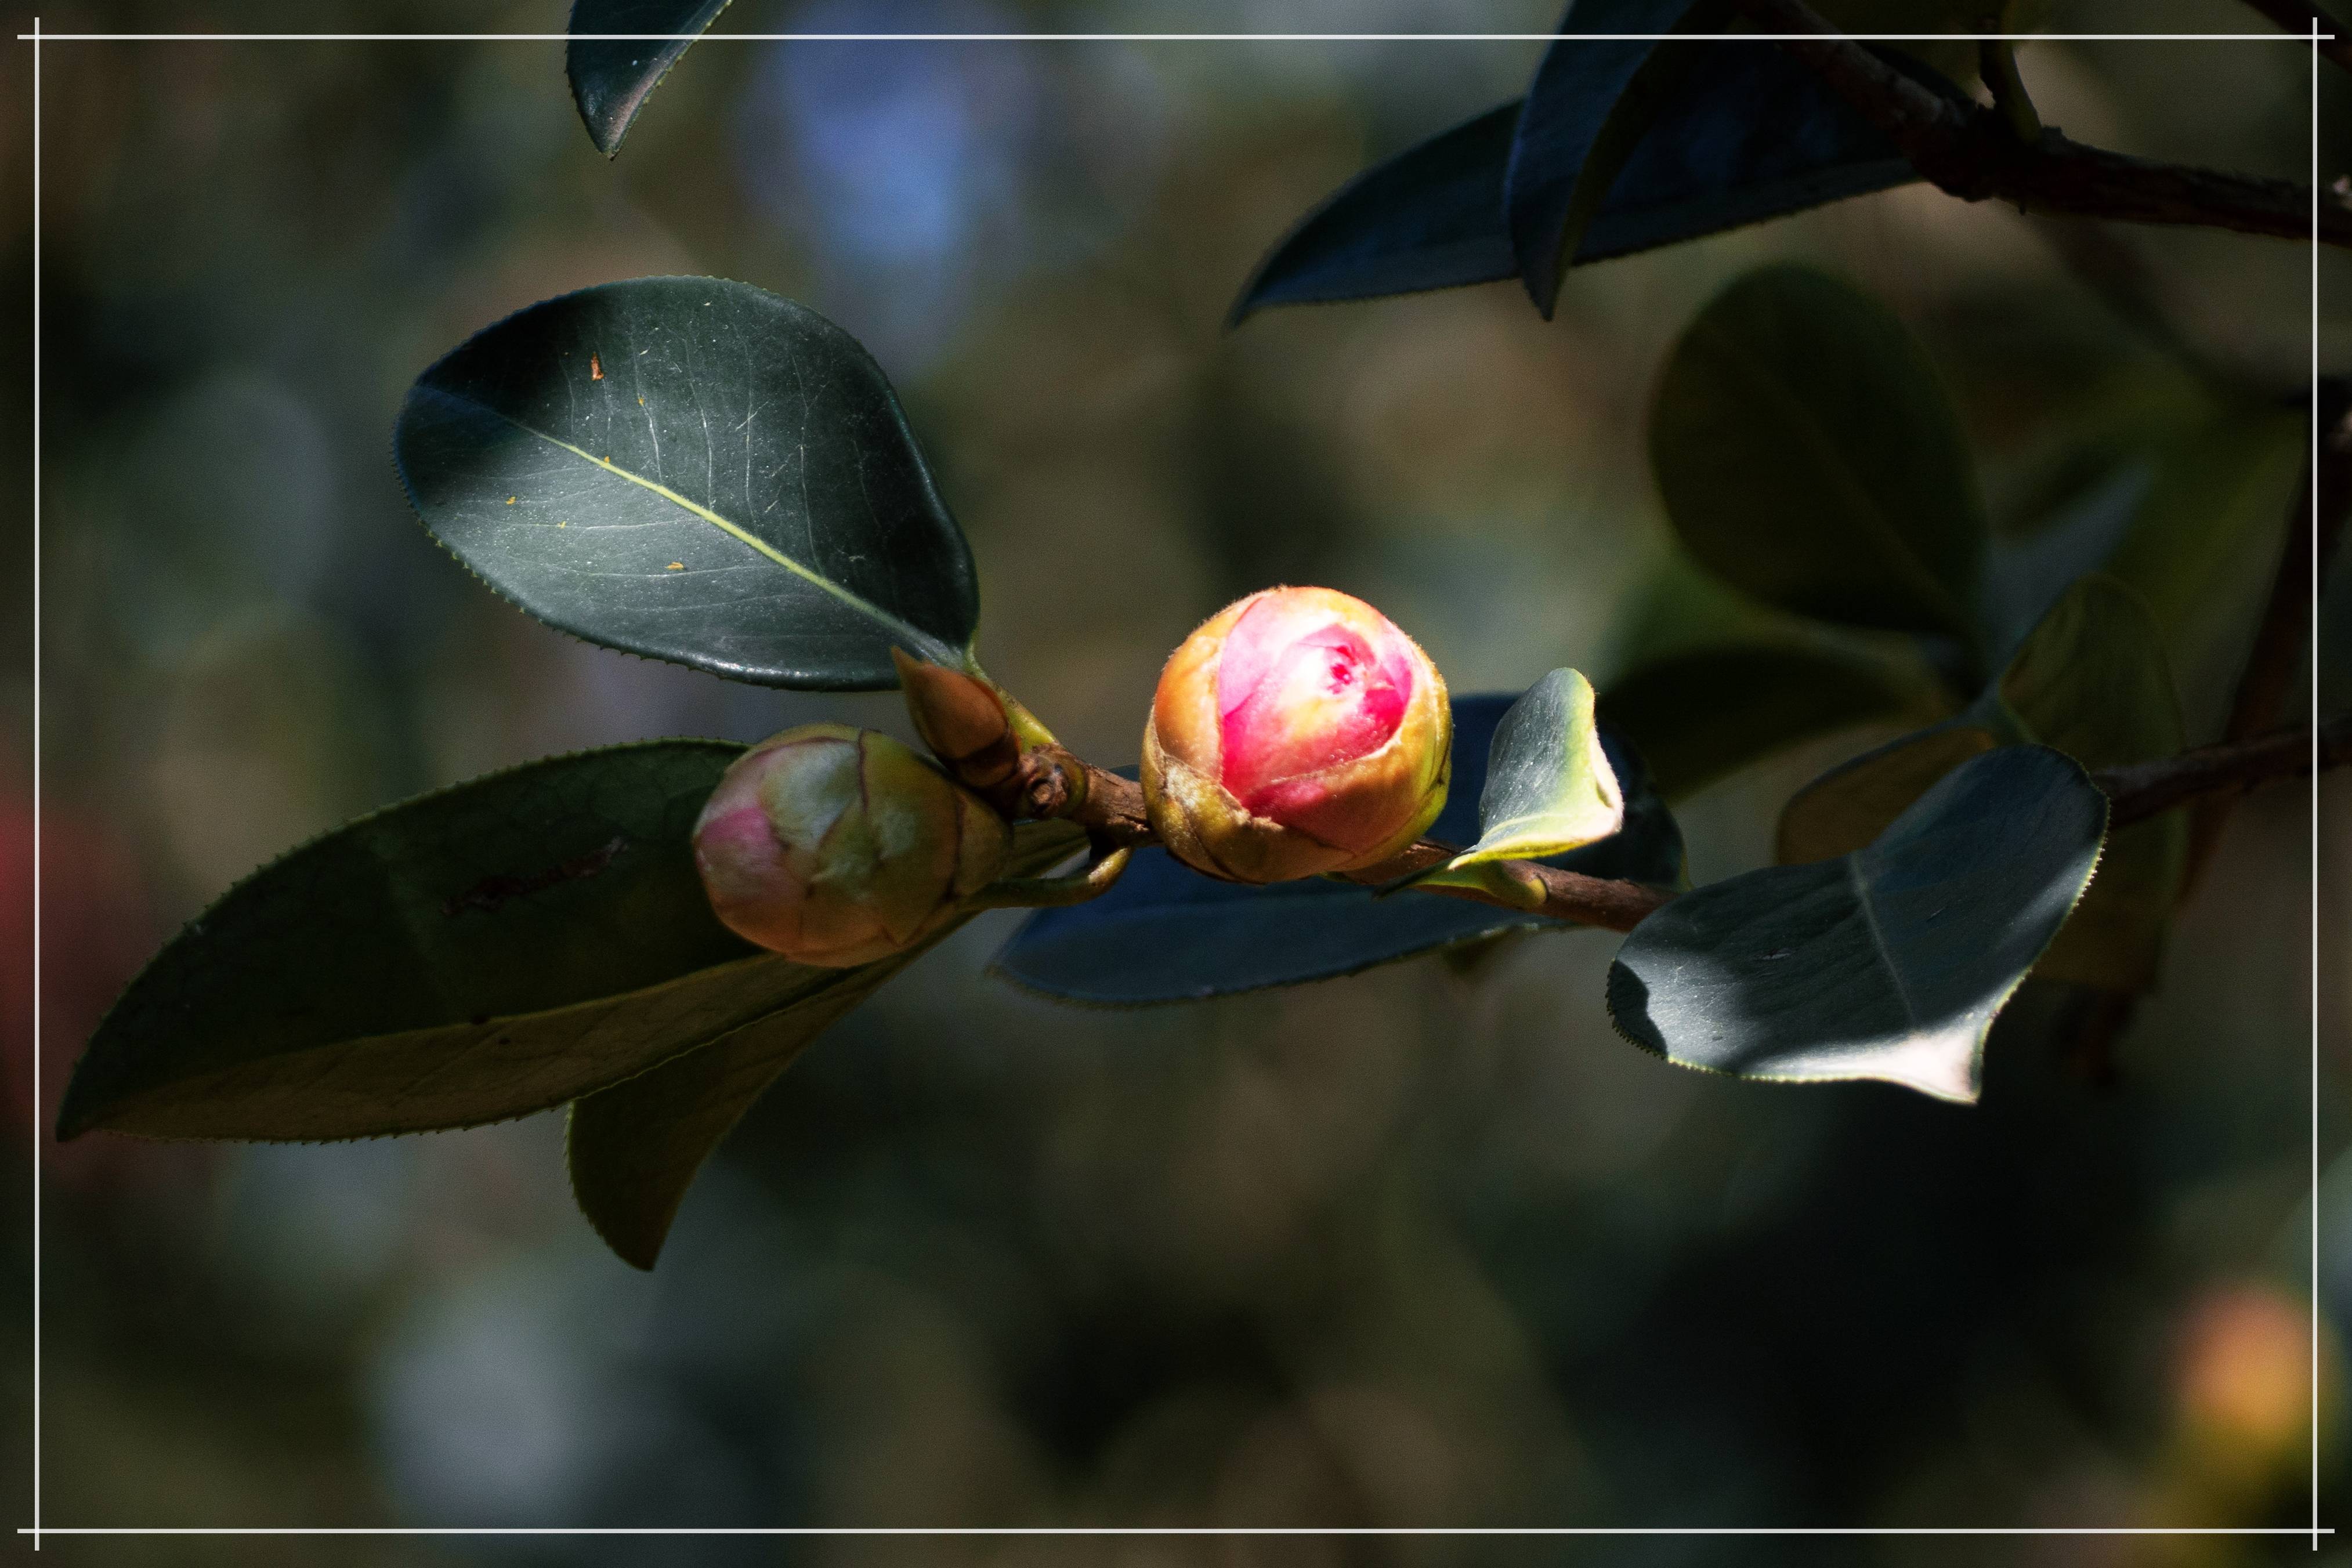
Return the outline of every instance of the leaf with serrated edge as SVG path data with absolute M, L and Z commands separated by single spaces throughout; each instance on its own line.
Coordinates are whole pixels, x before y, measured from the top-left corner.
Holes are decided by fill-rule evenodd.
M 596 148 L 609 158 L 616 154 L 629 128 L 652 92 L 676 63 L 726 7 L 730 0 L 574 0 L 568 28 L 566 69 L 578 111 Z M 602 34 L 670 35 L 665 37 L 611 38 L 581 36 Z
M 741 283 L 676 277 L 610 284 L 542 301 L 486 329 L 425 371 L 403 403 L 394 450 L 413 505 L 436 537 L 501 594 L 545 622 L 590 641 L 756 684 L 813 689 L 886 689 L 896 685 L 893 646 L 951 668 L 965 664 L 979 610 L 973 565 L 884 373 L 855 339 L 807 308 Z
M 1783 809 L 1777 857 L 1786 863 L 1828 859 L 1865 843 L 1938 778 L 1967 757 L 2001 743 L 2032 742 L 2054 747 L 2093 769 L 2171 756 L 2185 745 L 2186 735 L 2158 628 L 2142 597 L 2119 580 L 2095 573 L 2079 579 L 2052 603 L 2000 675 L 1958 718 L 1865 753 L 1807 785 Z M 2153 981 L 2186 867 L 2187 821 L 2172 811 L 2118 831 L 2107 845 L 2100 875 L 2036 969 L 2037 977 L 2137 991 Z
M 950 933 L 944 929 L 917 949 L 846 973 L 842 983 L 713 1042 L 572 1103 L 567 1124 L 567 1161 L 575 1199 L 585 1218 L 620 1258 L 641 1270 L 652 1268 L 684 1197 L 700 1167 L 750 1107 L 819 1034 Z M 1070 823 L 1020 823 L 1004 875 L 1039 875 L 1085 847 L 1085 834 Z
M 712 915 L 691 858 L 690 833 L 705 798 L 743 747 L 727 741 L 647 742 L 545 759 L 415 799 L 355 821 L 284 855 L 231 889 L 165 946 L 109 1012 L 75 1070 L 59 1116 L 60 1137 L 100 1127 L 171 1136 L 300 1139 L 361 1136 L 492 1121 L 559 1103 L 788 1004 L 824 977 L 744 944 Z
M 1634 1043 L 1683 1065 L 1758 1079 L 1815 1082 L 1876 1078 L 1954 1102 L 1973 1103 L 1980 1093 L 1982 1045 L 1992 1020 L 2064 921 L 2096 869 L 2107 801 L 2075 761 L 2045 747 L 2011 747 L 1974 758 L 1948 774 L 1865 848 L 1831 862 L 1768 868 L 1705 886 L 1662 907 L 1631 934 L 1609 972 L 1608 1004 L 1614 1025 Z

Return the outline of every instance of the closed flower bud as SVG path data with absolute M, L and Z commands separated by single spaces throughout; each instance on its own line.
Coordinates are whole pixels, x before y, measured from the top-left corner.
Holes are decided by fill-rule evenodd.
M 729 768 L 703 810 L 694 832 L 694 854 L 707 894 L 720 920 L 744 939 L 808 965 L 850 967 L 907 950 L 952 920 L 961 899 L 994 881 L 1007 858 L 1011 832 L 1001 817 L 909 748 L 878 732 L 821 723 L 787 730 L 759 745 Z
M 1350 596 L 1320 588 L 1279 588 L 1246 597 L 1206 622 L 1172 654 L 1161 674 L 1145 736 L 1141 778 L 1151 826 L 1171 852 L 1200 871 L 1232 881 L 1265 883 L 1372 866 L 1395 855 L 1423 831 L 1444 805 L 1450 771 L 1451 714 L 1444 684 L 1425 653 L 1375 609 Z

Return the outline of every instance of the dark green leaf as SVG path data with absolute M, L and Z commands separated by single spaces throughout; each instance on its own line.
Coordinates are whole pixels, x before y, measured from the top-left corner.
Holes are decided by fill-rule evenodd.
M 2253 542 L 2274 537 L 2286 517 L 2305 466 L 2305 425 L 2298 413 L 2267 410 L 2231 413 L 2168 440 L 2151 455 L 2156 467 L 2126 533 L 2108 559 L 2105 569 L 2142 593 L 2168 647 L 2179 655 L 2183 643 L 2211 632 L 2206 622 L 2223 596 L 2220 585 L 2268 575 L 2273 562 Z
M 1797 643 L 1745 643 L 1696 650 L 1647 663 L 1612 683 L 1599 703 L 1602 717 L 1627 736 L 1649 761 L 1657 789 L 1670 801 L 1799 741 L 1877 719 L 1932 716 L 1939 703 L 1933 686 L 1877 660 L 1832 648 Z
M 892 645 L 947 665 L 961 664 L 978 618 L 970 549 L 940 497 L 884 373 L 856 340 L 806 308 L 738 282 L 682 277 L 614 283 L 541 302 L 487 329 L 428 369 L 407 395 L 395 437 L 396 456 L 413 503 L 436 535 L 495 588 L 545 622 L 591 641 L 762 685 L 823 689 L 893 687 Z
M 1694 559 L 1739 589 L 1784 609 L 1851 625 L 1975 638 L 1977 584 L 1988 533 L 1973 466 L 1949 398 L 1922 349 L 1891 311 L 1852 287 L 1805 267 L 1775 265 L 1749 273 L 1717 296 L 1683 334 L 1663 373 L 1649 424 L 1652 462 L 1671 522 Z
M 1560 282 L 1587 227 L 1636 147 L 1664 112 L 1685 77 L 1694 57 L 1654 39 L 1580 38 L 1577 34 L 1660 33 L 1716 17 L 1721 0 L 1574 0 L 1560 22 L 1562 38 L 1549 47 L 1519 114 L 1504 186 L 1505 217 L 1518 273 L 1531 298 L 1548 319 L 1551 316 Z
M 1575 265 L 1586 265 L 1685 241 L 1915 180 L 1917 174 L 1876 130 L 1782 48 L 1765 43 L 1695 42 L 1666 47 L 1687 58 L 1686 76 L 1619 168 L 1574 244 Z M 1234 323 L 1267 306 L 1356 299 L 1490 282 L 1521 276 L 1506 214 L 1505 187 L 1522 104 L 1515 99 L 1373 166 L 1340 188 L 1279 242 L 1244 288 L 1232 314 Z M 1933 90 L 1951 94 L 1951 85 L 1915 61 L 1873 49 Z M 1523 189 L 1537 180 L 1532 155 L 1520 165 Z M 1551 251 L 1567 249 L 1565 226 Z M 1582 51 L 1613 47 L 1584 42 Z
M 2081 577 L 2103 567 L 2123 543 L 2148 498 L 2155 467 L 2152 458 L 2136 457 L 2116 466 L 2095 484 L 2074 495 L 2037 529 L 1996 542 L 1988 559 L 1985 591 L 1990 646 L 1998 649 L 2004 663 L 2067 589 Z
M 1834 861 L 1761 870 L 1704 887 L 1670 903 L 1634 929 L 1611 968 L 1607 999 L 1616 1027 L 1635 1043 L 1685 1065 L 1753 1078 L 1802 1081 L 1879 1078 L 1948 1100 L 1972 1103 L 1979 1092 L 1983 1040 L 1994 1017 L 2063 922 L 2097 863 L 2107 801 L 2074 760 L 2046 747 L 2015 747 L 1982 755 L 1954 769 L 1866 848 Z
M 706 796 L 742 747 L 713 741 L 661 741 L 548 759 L 423 797 L 361 819 L 286 855 L 232 889 L 164 947 L 106 1017 L 74 1071 L 58 1120 L 62 1138 L 99 1126 L 160 1135 L 278 1139 L 347 1137 L 474 1124 L 545 1108 L 617 1080 L 785 1005 L 834 972 L 805 969 L 741 943 L 711 915 L 690 856 L 689 831 Z
M 627 130 L 654 88 L 725 8 L 729 0 L 574 0 L 568 28 L 566 66 L 576 106 L 595 147 L 608 157 L 616 154 Z M 667 38 L 616 39 L 577 37 L 601 34 L 673 35 Z
M 594 1228 L 622 1259 L 638 1268 L 651 1269 L 695 1174 L 740 1117 L 815 1037 L 948 934 L 942 931 L 914 951 L 842 974 L 841 983 L 708 1045 L 573 1103 L 567 1124 L 567 1160 L 576 1201 Z M 1084 832 L 1065 822 L 1019 824 L 1006 875 L 1036 875 L 1086 847 Z
M 1490 282 L 1512 277 L 1517 270 L 1503 214 L 1503 180 L 1521 105 L 1516 99 L 1419 144 L 1357 175 L 1298 223 L 1266 256 L 1242 291 L 1231 315 L 1233 325 L 1267 306 L 1363 298 Z
M 1437 895 L 1408 893 L 1379 899 L 1369 887 L 1318 878 L 1255 887 L 1203 878 L 1150 847 L 1139 852 L 1121 881 L 1102 897 L 1073 908 L 1042 910 L 1026 922 L 996 959 L 995 971 L 1025 987 L 1066 999 L 1112 1005 L 1139 1005 L 1194 999 L 1345 975 L 1501 931 L 1528 927 L 1580 929 L 1536 915 Z M 1638 755 L 1603 727 L 1602 745 L 1625 796 L 1625 828 L 1616 835 L 1549 862 L 1592 875 L 1673 885 L 1683 878 L 1680 830 L 1652 788 Z M 1481 695 L 1455 699 L 1454 777 L 1445 810 L 1430 831 L 1442 841 L 1462 844 L 1475 839 L 1490 740 L 1513 697 Z
M 2171 755 L 2186 745 L 2184 728 L 2163 648 L 2144 599 L 2116 580 L 2095 573 L 2079 580 L 2048 610 L 1998 679 L 1958 719 L 1891 743 L 1827 773 L 1790 799 L 1779 825 L 1779 856 L 1785 863 L 1829 859 L 1867 842 L 1940 777 L 1970 756 L 2000 744 L 2033 742 L 2059 748 L 2094 770 Z M 2187 821 L 2172 812 L 2118 831 L 2108 842 L 2096 879 L 2035 971 L 2040 977 L 2123 990 L 2140 990 L 2153 981 L 2186 866 Z

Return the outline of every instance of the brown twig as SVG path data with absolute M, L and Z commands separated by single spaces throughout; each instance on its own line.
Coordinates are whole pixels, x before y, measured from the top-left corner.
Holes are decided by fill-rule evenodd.
M 2154 162 L 2077 143 L 2051 128 L 2031 141 L 2021 140 L 2001 113 L 1929 89 L 1839 33 L 1801 0 L 1740 0 L 1759 29 L 1782 35 L 1782 45 L 1892 139 L 1922 176 L 1951 195 L 1971 201 L 2000 198 L 2027 211 L 2163 225 L 2199 226 L 2294 239 L 2313 237 L 2312 193 L 2291 182 Z M 2318 207 L 2317 237 L 2329 245 L 2352 246 L 2352 213 L 2335 201 L 2323 201 Z
M 2197 750 L 2144 764 L 2100 770 L 2092 779 L 2111 800 L 2111 827 L 2123 827 L 2217 789 L 2233 789 L 2308 770 L 2313 752 L 2311 731 L 2295 729 Z M 1026 753 L 1018 770 L 1017 792 L 1003 803 L 1024 816 L 1066 818 L 1080 824 L 1099 842 L 1126 848 L 1157 842 L 1139 784 L 1085 762 L 1056 746 Z M 1535 913 L 1576 923 L 1627 932 L 1676 894 L 1672 890 L 1636 883 L 1596 878 L 1532 862 L 1505 862 L 1541 881 L 1546 897 Z M 1370 884 L 1386 883 L 1454 856 L 1456 848 L 1424 838 L 1390 862 L 1349 874 L 1349 880 Z M 2326 726 L 2320 733 L 2320 767 L 2352 763 L 2352 715 Z M 1525 907 L 1477 889 L 1448 886 L 1418 890 L 1519 910 Z
M 2326 37 L 2340 30 L 2335 19 L 2308 0 L 2246 0 L 2246 4 L 2273 22 L 2282 31 L 2300 37 L 2315 30 L 2323 36 L 2317 45 L 2321 56 L 2340 68 L 2352 71 L 2352 43 L 2342 37 Z
M 2093 779 L 2111 800 L 2110 829 L 2124 827 L 2218 790 L 2240 791 L 2263 782 L 2309 773 L 2315 758 L 2314 732 L 2306 727 L 2276 730 L 2248 739 L 2198 748 L 2159 760 L 2099 770 Z M 2352 715 L 2325 723 L 2317 732 L 2316 764 L 2323 769 L 2352 763 Z

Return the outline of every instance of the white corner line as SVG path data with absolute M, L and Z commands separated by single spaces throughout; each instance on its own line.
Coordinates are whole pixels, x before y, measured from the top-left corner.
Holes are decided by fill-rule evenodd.
M 932 1538 L 1063 1537 L 1082 1538 L 1448 1537 L 1549 1538 L 1559 1537 L 1906 1538 L 2019 1537 L 2300 1537 L 2306 1532 L 2301 1526 L 2187 1527 L 1683 1527 L 1122 1526 L 547 1527 L 236 1527 L 232 1526 L 44 1527 L 44 1535 L 86 1537 L 202 1537 L 214 1536 L 355 1537 L 915 1537 Z
M 33 17 L 31 30 L 15 36 L 32 44 L 32 1524 L 16 1529 L 37 1553 L 45 1537 L 2292 1537 L 2305 1527 L 764 1527 L 46 1526 L 42 1521 L 42 47 L 46 42 L 1559 42 L 1559 33 L 49 33 Z M 2319 654 L 2318 528 L 2312 529 L 2311 721 L 2311 1521 L 2306 1530 L 2315 1553 L 2336 1529 L 2320 1524 L 2319 1388 Z M 2314 506 L 2317 505 L 2319 349 L 2318 45 L 2340 35 L 2242 33 L 1851 33 L 1856 42 L 2303 42 L 2310 50 L 2311 348 L 2310 452 Z M 1650 32 L 1572 35 L 1577 41 L 1663 41 L 1693 36 Z M 1780 42 L 1782 34 L 1729 33 L 1697 37 L 1718 42 Z
M 2320 1551 L 2320 1318 L 2323 1310 L 2320 1263 L 2321 1218 L 2320 1077 L 2320 497 L 2319 320 L 2320 298 L 2319 191 L 2319 33 L 2315 18 L 2309 32 L 2310 199 L 2312 233 L 2310 253 L 2309 476 L 2312 513 L 2310 538 L 2309 693 L 2311 734 L 2310 815 L 2310 983 L 2311 1031 L 2310 1125 L 2310 1512 L 2311 1551 Z
M 1565 37 L 1586 42 L 1691 40 L 1738 42 L 1780 42 L 1787 35 L 1752 32 L 1694 35 L 1652 32 L 1561 34 L 1551 32 L 784 32 L 637 33 L 484 32 L 49 32 L 39 36 L 45 42 L 878 42 L 1288 43 L 1554 42 Z M 1843 35 L 1853 41 L 1885 43 L 1947 43 L 1954 41 L 2295 43 L 2334 39 L 2338 35 L 2315 32 L 2307 36 L 2284 32 L 2128 33 L 2108 32 L 1981 33 L 1877 32 Z
M 42 1071 L 42 758 L 41 754 L 42 584 L 42 353 L 41 18 L 33 18 L 31 183 L 32 188 L 32 585 L 31 887 L 32 977 L 30 1146 L 32 1172 L 32 1503 L 34 1551 L 41 1547 L 42 1498 L 41 1445 L 42 1425 L 42 1174 L 46 1157 Z

